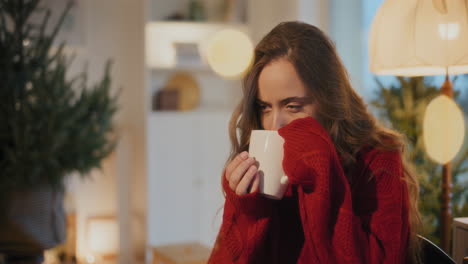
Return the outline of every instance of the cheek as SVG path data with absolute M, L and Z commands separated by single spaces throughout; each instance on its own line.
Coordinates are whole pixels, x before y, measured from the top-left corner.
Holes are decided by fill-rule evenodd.
M 288 124 L 293 121 L 297 119 L 304 118 L 310 116 L 308 113 L 304 112 L 298 112 L 300 113 L 291 114 L 287 120 L 286 119 L 287 123 Z
M 273 120 L 273 116 L 274 115 L 270 114 L 261 115 L 260 119 L 261 119 L 262 128 L 266 130 L 275 130 L 275 122 L 280 122 L 282 127 L 297 119 L 304 118 L 310 116 L 311 116 L 311 112 L 307 111 L 296 113 L 290 113 L 286 111 L 281 113 L 278 119 L 279 120 Z
M 310 116 L 316 118 L 316 105 L 314 104 L 309 104 L 304 107 L 304 111 L 303 112 L 308 116 Z
M 293 121 L 297 119 L 308 117 L 310 116 L 316 118 L 315 110 L 315 106 L 311 104 L 312 105 L 306 105 L 303 110 L 303 111 L 296 113 L 288 113 L 284 121 L 285 121 L 285 125 L 286 125 Z
M 289 113 L 289 117 L 287 121 L 288 124 L 294 120 L 311 116 L 312 117 L 316 118 L 315 109 L 316 106 L 313 104 L 307 104 L 309 105 L 305 105 L 301 112 L 295 113 Z

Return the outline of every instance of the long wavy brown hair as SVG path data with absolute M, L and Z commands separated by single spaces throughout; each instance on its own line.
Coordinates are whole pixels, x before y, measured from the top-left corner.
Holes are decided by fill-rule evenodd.
M 411 227 L 409 257 L 412 263 L 419 263 L 419 245 L 416 235 L 421 225 L 419 212 L 417 206 L 419 190 L 418 180 L 411 165 L 406 159 L 406 140 L 404 136 L 396 131 L 384 127 L 367 111 L 367 107 L 362 98 L 355 92 L 350 83 L 349 76 L 342 63 L 331 40 L 317 27 L 299 22 L 283 22 L 270 31 L 258 44 L 255 49 L 253 65 L 243 78 L 243 98 L 235 110 L 230 121 L 229 130 L 232 147 L 229 162 L 240 152 L 248 150 L 251 131 L 257 129 L 261 129 L 260 112 L 256 104 L 258 88 L 258 79 L 262 70 L 266 65 L 279 58 L 286 58 L 293 64 L 300 78 L 307 88 L 311 98 L 317 106 L 316 118 L 328 132 L 342 161 L 342 165 L 345 172 L 356 164 L 356 154 L 365 145 L 370 145 L 376 148 L 392 151 L 399 151 L 401 154 L 404 173 L 404 179 L 407 183 L 410 205 L 410 223 Z M 354 180 L 348 178 L 350 184 Z

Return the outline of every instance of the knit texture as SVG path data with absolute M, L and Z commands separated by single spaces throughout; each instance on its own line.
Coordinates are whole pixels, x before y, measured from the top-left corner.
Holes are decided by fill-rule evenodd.
M 285 140 L 283 168 L 291 183 L 283 200 L 270 200 L 257 192 L 240 196 L 231 190 L 224 176 L 223 187 L 226 194 L 223 222 L 208 263 L 384 263 L 406 263 L 409 233 L 408 198 L 407 188 L 403 176 L 400 153 L 379 150 L 366 146 L 358 153 L 356 168 L 352 170 L 353 186 L 350 186 L 341 166 L 339 157 L 326 130 L 313 117 L 306 117 L 292 122 L 278 131 Z

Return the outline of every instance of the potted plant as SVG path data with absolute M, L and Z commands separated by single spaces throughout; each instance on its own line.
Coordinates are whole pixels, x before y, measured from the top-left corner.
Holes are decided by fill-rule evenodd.
M 55 246 L 65 239 L 65 217 L 63 208 L 64 178 L 74 172 L 85 175 L 93 169 L 100 167 L 100 162 L 114 149 L 115 141 L 112 135 L 112 118 L 117 109 L 116 105 L 117 97 L 111 95 L 110 62 L 106 66 L 102 79 L 92 86 L 88 84 L 85 71 L 70 79 L 67 75 L 72 60 L 64 54 L 65 44 L 55 45 L 54 41 L 67 13 L 72 6 L 71 1 L 61 15 L 57 24 L 49 31 L 48 20 L 52 12 L 40 6 L 40 0 L 0 0 L 0 172 L 0 252 L 7 256 L 40 256 L 43 250 Z M 41 22 L 36 24 L 30 19 L 35 14 L 42 18 Z

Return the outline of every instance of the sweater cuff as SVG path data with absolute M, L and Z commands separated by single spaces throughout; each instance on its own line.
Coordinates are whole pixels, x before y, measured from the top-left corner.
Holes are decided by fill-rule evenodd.
M 245 214 L 251 217 L 260 218 L 267 217 L 271 215 L 274 207 L 278 202 L 278 200 L 270 199 L 264 196 L 260 193 L 258 189 L 255 192 L 242 195 L 238 195 L 231 189 L 224 173 L 222 183 L 226 196 L 226 199 L 232 204 L 237 211 Z
M 327 130 L 315 119 L 312 117 L 307 117 L 294 120 L 287 125 L 279 129 L 278 132 L 282 137 L 288 137 L 296 147 L 304 149 L 307 146 L 304 146 L 304 139 L 315 137 L 321 138 L 324 142 L 328 143 L 332 143 L 332 141 Z
M 284 152 L 283 167 L 288 176 L 294 172 L 298 162 L 302 160 L 309 155 L 316 155 L 319 153 L 322 155 L 326 155 L 332 152 L 334 145 L 327 131 L 317 120 L 312 117 L 303 118 L 297 119 L 285 126 L 279 129 L 278 132 L 285 140 L 284 147 Z

